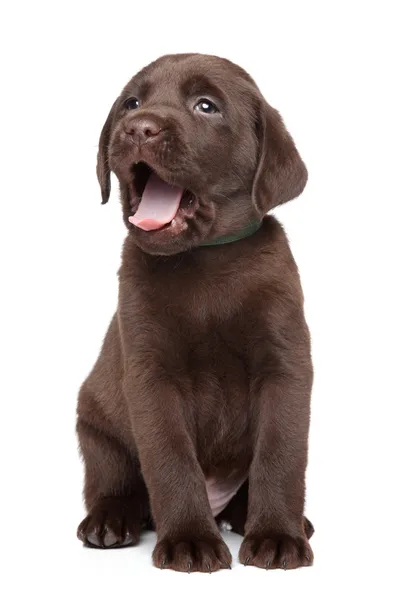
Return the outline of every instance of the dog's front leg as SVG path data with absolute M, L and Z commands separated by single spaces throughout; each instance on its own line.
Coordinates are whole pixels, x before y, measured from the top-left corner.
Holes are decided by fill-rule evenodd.
M 307 538 L 313 533 L 312 525 L 304 518 L 305 478 L 307 458 L 312 368 L 309 350 L 308 332 L 305 323 L 299 327 L 302 320 L 301 314 L 297 322 L 284 330 L 284 335 L 266 333 L 266 349 L 260 351 L 255 363 L 257 374 L 252 391 L 255 420 L 253 424 L 255 445 L 249 476 L 249 495 L 247 521 L 245 527 L 245 537 L 241 546 L 239 556 L 241 563 L 268 569 L 273 568 L 291 569 L 312 564 L 313 554 Z
M 198 571 L 209 572 L 228 567 L 231 562 L 231 555 L 221 537 L 211 512 L 206 490 L 204 476 L 197 459 L 194 445 L 188 433 L 182 409 L 180 393 L 154 366 L 138 377 L 137 368 L 132 367 L 126 374 L 124 385 L 125 393 L 130 405 L 135 441 L 137 445 L 141 467 L 149 493 L 152 513 L 156 526 L 158 541 L 153 553 L 153 560 L 156 567 L 174 569 L 180 571 Z
M 138 452 L 141 469 L 149 494 L 152 516 L 156 526 L 157 543 L 153 553 L 154 564 L 161 568 L 169 568 L 180 571 L 198 571 L 209 572 L 230 566 L 231 554 L 222 539 L 212 514 L 207 495 L 204 474 L 197 459 L 194 427 L 189 431 L 190 409 L 179 385 L 179 377 L 184 359 L 174 338 L 174 326 L 166 327 L 162 315 L 147 314 L 142 308 L 147 305 L 145 298 L 138 298 L 132 280 L 120 281 L 119 323 L 124 357 L 123 389 L 131 418 L 133 433 Z

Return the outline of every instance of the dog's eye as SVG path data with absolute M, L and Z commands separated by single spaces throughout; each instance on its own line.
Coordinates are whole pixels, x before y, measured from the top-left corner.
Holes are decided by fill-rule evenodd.
M 194 109 L 207 114 L 211 114 L 219 112 L 218 108 L 217 107 L 213 102 L 208 99 L 204 98 L 203 98 L 199 100 L 199 102 L 195 105 Z
M 135 97 L 130 97 L 132 98 L 127 99 L 124 104 L 126 109 L 129 110 L 134 110 L 138 108 L 140 104 L 139 100 Z

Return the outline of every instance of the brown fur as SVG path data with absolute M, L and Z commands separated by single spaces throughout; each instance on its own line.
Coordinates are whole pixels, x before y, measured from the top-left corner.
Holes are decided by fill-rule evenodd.
M 110 170 L 119 178 L 124 219 L 128 228 L 119 275 L 119 302 L 94 369 L 82 386 L 79 397 L 77 430 L 85 466 L 85 499 L 88 515 L 78 528 L 79 538 L 93 547 L 114 547 L 138 543 L 142 527 L 155 527 L 158 539 L 153 555 L 155 566 L 183 570 L 210 571 L 229 566 L 232 558 L 215 522 L 226 518 L 244 538 L 239 555 L 241 563 L 267 568 L 294 568 L 311 564 L 313 557 L 308 540 L 314 528 L 303 516 L 312 370 L 309 335 L 303 312 L 303 298 L 298 272 L 281 225 L 266 212 L 302 193 L 308 173 L 277 111 L 267 104 L 252 79 L 241 68 L 221 58 L 198 55 L 165 56 L 147 67 L 130 81 L 112 107 L 101 134 L 97 170 L 104 204 L 110 195 Z M 196 198 L 196 211 L 187 217 L 184 229 L 175 235 L 168 229 L 150 233 L 136 228 L 128 220 L 144 187 L 140 161 L 147 163 L 166 181 L 178 183 Z M 227 478 L 233 473 L 249 474 L 246 482 L 216 521 L 212 516 L 205 488 L 205 477 Z M 261 229 L 250 237 L 222 246 L 199 247 L 201 242 L 238 231 L 254 219 L 264 220 Z M 199 114 L 192 106 L 204 96 L 215 100 L 221 112 L 215 115 Z M 141 99 L 138 110 L 127 110 L 124 101 L 133 96 Z M 146 140 L 146 129 L 159 133 Z

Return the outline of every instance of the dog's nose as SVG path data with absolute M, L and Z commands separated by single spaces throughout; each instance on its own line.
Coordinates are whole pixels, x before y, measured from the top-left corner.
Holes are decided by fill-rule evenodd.
M 129 123 L 126 129 L 126 132 L 131 135 L 136 143 L 142 144 L 146 142 L 150 141 L 157 137 L 160 133 L 162 129 L 156 122 L 152 120 L 147 118 L 137 119 Z

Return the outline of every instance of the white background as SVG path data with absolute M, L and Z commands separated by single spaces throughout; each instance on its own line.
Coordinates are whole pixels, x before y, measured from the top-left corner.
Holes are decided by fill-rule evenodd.
M 399 25 L 394 2 L 218 2 L 214 1 L 123 2 L 4 2 L 1 16 L 1 216 L 0 220 L 1 290 L 1 533 L 3 598 L 134 598 L 161 595 L 181 597 L 245 597 L 356 598 L 379 594 L 386 598 L 399 597 L 399 498 L 395 493 L 399 475 L 399 327 L 398 264 L 399 170 Z M 74 431 L 76 391 L 91 367 L 116 304 L 118 264 L 124 232 L 115 182 L 110 203 L 102 208 L 95 172 L 98 136 L 112 102 L 128 79 L 145 64 L 162 54 L 190 51 L 218 54 L 239 63 L 253 75 L 269 102 L 281 111 L 309 169 L 310 181 L 302 197 L 275 212 L 286 227 L 302 277 L 316 373 L 312 407 L 307 513 L 315 524 L 315 567 L 294 572 L 266 572 L 234 563 L 233 571 L 210 575 L 161 572 L 151 566 L 152 533 L 137 548 L 108 552 L 83 549 L 75 537 L 75 529 L 84 514 L 81 498 L 82 474 Z M 236 558 L 240 538 L 232 534 L 227 538 Z

